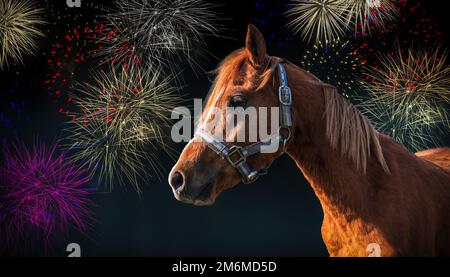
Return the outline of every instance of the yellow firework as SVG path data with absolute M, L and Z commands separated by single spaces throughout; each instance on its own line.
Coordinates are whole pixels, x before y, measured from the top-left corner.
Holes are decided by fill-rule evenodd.
M 160 177 L 161 166 L 157 155 L 158 151 L 163 150 L 170 155 L 171 148 L 164 143 L 169 140 L 165 135 L 169 125 L 170 114 L 175 106 L 182 102 L 177 90 L 170 86 L 170 79 L 161 79 L 159 72 L 134 66 L 125 68 L 117 69 L 113 67 L 107 72 L 94 73 L 95 79 L 94 84 L 81 84 L 77 87 L 80 97 L 74 100 L 83 112 L 76 116 L 76 120 L 69 122 L 67 147 L 73 151 L 73 156 L 76 161 L 87 164 L 98 181 L 98 185 L 106 185 L 112 189 L 114 183 L 130 184 L 140 193 L 140 183 L 149 175 Z
M 287 13 L 288 17 L 292 18 L 288 25 L 288 27 L 292 28 L 296 33 L 300 32 L 304 40 L 316 42 L 322 41 L 325 42 L 334 40 L 344 35 L 348 25 L 347 17 L 348 7 L 347 0 L 293 0 L 292 7 Z
M 369 32 L 371 27 L 381 28 L 387 23 L 393 20 L 397 15 L 397 0 L 354 0 L 350 1 L 346 1 L 348 4 L 348 9 L 347 18 L 349 23 L 353 24 L 356 32 L 360 31 L 363 35 L 367 32 Z
M 444 136 L 448 136 L 449 120 L 448 109 L 450 102 L 450 67 L 445 64 L 447 53 L 436 48 L 429 51 L 421 50 L 415 51 L 411 49 L 403 51 L 398 47 L 394 54 L 381 57 L 382 67 L 368 69 L 366 81 L 361 83 L 370 96 L 361 105 L 362 111 L 368 116 L 380 131 L 389 135 L 413 151 L 437 145 Z
M 325 82 L 329 83 L 337 87 L 340 94 L 341 94 L 347 98 L 350 98 L 359 94 L 359 84 L 357 76 L 358 76 L 364 63 L 358 51 L 351 46 L 349 40 L 345 40 L 335 39 L 337 40 L 330 41 L 326 44 L 321 42 L 315 44 L 309 49 L 305 53 L 300 62 L 302 68 L 310 72 Z
M 34 1 L 24 0 L 0 0 L 0 69 L 8 68 L 11 62 L 16 63 L 23 63 L 23 56 L 33 54 L 37 49 L 36 37 L 37 38 L 45 35 L 37 28 L 41 25 L 45 24 L 45 22 L 42 18 L 43 9 L 37 8 Z

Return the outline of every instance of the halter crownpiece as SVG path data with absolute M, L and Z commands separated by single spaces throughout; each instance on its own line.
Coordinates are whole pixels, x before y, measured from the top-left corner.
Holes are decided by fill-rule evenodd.
M 267 139 L 243 147 L 235 145 L 229 147 L 217 139 L 212 135 L 202 130 L 198 130 L 195 135 L 195 137 L 200 139 L 211 149 L 223 159 L 224 159 L 240 173 L 242 182 L 247 183 L 251 183 L 257 180 L 259 176 L 266 174 L 269 166 L 259 171 L 256 171 L 251 168 L 246 161 L 247 158 L 256 154 L 261 153 L 261 147 L 271 145 L 272 141 L 279 141 L 283 146 L 283 154 L 286 149 L 286 144 L 290 138 L 291 134 L 292 120 L 291 108 L 292 102 L 292 94 L 288 82 L 287 74 L 284 65 L 281 63 L 277 63 L 279 75 L 279 83 L 278 96 L 280 108 L 280 125 L 278 134 Z M 287 131 L 288 136 L 283 136 L 280 132 L 283 130 Z

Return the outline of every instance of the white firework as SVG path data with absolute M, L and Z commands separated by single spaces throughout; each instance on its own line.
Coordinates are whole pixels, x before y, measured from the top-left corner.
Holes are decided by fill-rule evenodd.
M 348 7 L 347 0 L 293 0 L 292 7 L 287 13 L 288 17 L 292 18 L 288 25 L 296 33 L 300 32 L 304 40 L 315 43 L 316 42 L 325 42 L 337 39 L 343 36 L 348 27 L 348 19 L 347 21 Z
M 185 60 L 195 65 L 194 53 L 197 54 L 204 45 L 204 36 L 209 35 L 217 35 L 219 30 L 216 26 L 217 17 L 213 10 L 214 6 L 202 0 L 127 0 L 125 1 L 116 1 L 119 11 L 108 15 L 108 31 L 114 34 L 113 39 L 101 40 L 109 46 L 102 48 L 99 54 L 108 57 L 112 57 L 117 60 L 127 60 L 131 56 L 138 56 L 142 62 L 150 66 L 156 66 L 173 69 L 175 61 Z
M 9 68 L 11 63 L 23 63 L 23 57 L 26 55 L 30 55 L 34 54 L 38 47 L 36 39 L 45 35 L 37 28 L 46 23 L 43 19 L 42 16 L 44 10 L 37 7 L 34 1 L 26 0 L 0 0 L 0 69 Z

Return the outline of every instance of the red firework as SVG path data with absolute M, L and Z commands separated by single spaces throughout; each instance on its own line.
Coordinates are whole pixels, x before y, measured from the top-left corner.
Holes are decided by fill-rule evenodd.
M 111 44 L 119 39 L 118 32 L 114 30 L 105 31 L 104 24 L 93 24 L 92 27 L 88 25 L 81 27 L 72 27 L 68 33 L 64 35 L 60 41 L 54 43 L 47 60 L 49 71 L 44 82 L 49 94 L 52 98 L 59 112 L 75 120 L 75 114 L 79 112 L 74 104 L 73 99 L 77 97 L 76 92 L 73 87 L 76 83 L 81 82 L 88 83 L 92 81 L 86 73 L 91 69 L 95 69 L 102 65 L 109 64 L 116 66 L 121 66 L 128 67 L 130 63 L 139 64 L 140 62 L 135 52 L 128 50 L 130 46 L 124 45 L 119 48 L 109 56 L 102 59 L 96 54 L 107 45 Z
M 49 57 L 47 61 L 49 68 L 49 72 L 44 83 L 46 85 L 49 95 L 52 96 L 59 112 L 68 115 L 72 113 L 74 108 L 73 101 L 73 97 L 70 90 L 73 84 L 75 76 L 79 76 L 79 73 L 83 72 L 89 66 L 92 61 L 94 48 L 95 46 L 91 42 L 101 31 L 102 26 L 95 25 L 93 28 L 87 26 L 80 28 L 74 27 L 59 41 L 55 43 L 49 53 Z
M 377 66 L 378 54 L 393 54 L 397 46 L 404 48 L 409 48 L 420 41 L 420 46 L 425 47 L 436 47 L 442 40 L 443 34 L 439 27 L 431 18 L 421 3 L 413 3 L 415 1 L 401 0 L 398 3 L 398 19 L 385 25 L 381 28 L 377 28 L 370 26 L 371 31 L 363 34 L 361 31 L 356 32 L 354 44 L 364 58 L 364 62 L 370 65 Z

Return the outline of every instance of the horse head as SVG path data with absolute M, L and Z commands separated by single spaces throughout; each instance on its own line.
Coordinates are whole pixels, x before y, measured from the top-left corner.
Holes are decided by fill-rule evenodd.
M 252 181 L 258 174 L 272 163 L 283 151 L 282 147 L 278 147 L 278 141 L 275 142 L 277 150 L 264 152 L 254 148 L 260 147 L 262 138 L 258 135 L 256 144 L 249 140 L 250 133 L 249 129 L 252 122 L 241 124 L 238 121 L 233 130 L 227 130 L 226 140 L 222 143 L 208 134 L 222 134 L 226 131 L 222 128 L 228 124 L 217 124 L 221 127 L 210 128 L 207 135 L 203 130 L 203 138 L 196 137 L 187 144 L 169 176 L 169 183 L 176 198 L 181 201 L 197 205 L 211 205 L 221 192 L 236 185 L 242 181 Z M 259 108 L 279 108 L 279 85 L 275 84 L 274 74 L 279 63 L 279 59 L 267 55 L 265 42 L 263 36 L 255 26 L 249 25 L 246 39 L 245 48 L 237 50 L 223 60 L 217 70 L 217 76 L 201 116 L 198 129 L 202 129 L 206 126 L 211 126 L 212 121 L 224 122 L 228 120 L 225 111 L 231 109 L 247 109 L 251 107 L 255 108 L 257 116 L 261 116 Z M 236 143 L 229 141 L 235 141 L 240 129 L 245 129 L 245 139 Z M 268 123 L 265 127 L 260 124 L 258 128 L 273 128 Z M 219 110 L 219 113 L 211 113 L 211 110 Z M 249 151 L 254 152 L 250 157 Z

